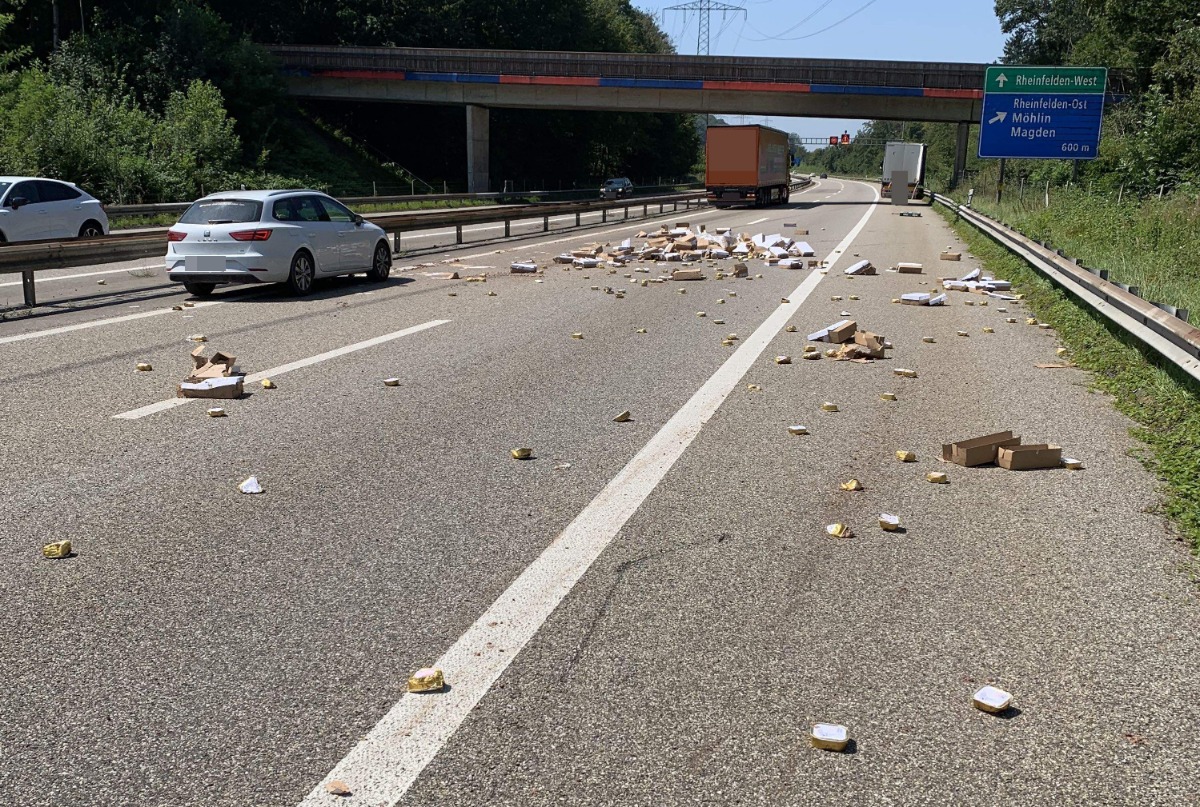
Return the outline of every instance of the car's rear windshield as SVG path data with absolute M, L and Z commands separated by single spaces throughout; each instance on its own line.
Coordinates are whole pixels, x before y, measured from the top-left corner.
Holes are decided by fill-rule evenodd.
M 224 199 L 211 199 L 199 201 L 191 205 L 179 220 L 181 224 L 214 224 L 256 222 L 260 220 L 262 211 L 262 203 L 254 200 Z

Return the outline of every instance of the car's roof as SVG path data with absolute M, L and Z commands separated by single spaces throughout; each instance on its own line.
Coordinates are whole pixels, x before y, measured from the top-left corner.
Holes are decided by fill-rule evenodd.
M 30 180 L 40 180 L 56 182 L 73 186 L 76 184 L 65 180 L 43 177 L 11 176 L 0 176 L 0 182 L 6 182 L 13 183 Z
M 236 199 L 241 200 L 264 201 L 268 199 L 295 194 L 314 194 L 327 195 L 320 191 L 308 189 L 278 189 L 274 190 L 231 190 L 210 194 L 197 201 L 220 199 Z

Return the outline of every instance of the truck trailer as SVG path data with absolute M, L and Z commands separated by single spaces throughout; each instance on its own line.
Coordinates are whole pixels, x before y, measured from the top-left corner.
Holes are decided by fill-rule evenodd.
M 715 207 L 728 207 L 734 205 L 760 206 L 785 203 L 789 200 L 789 138 L 787 133 L 759 125 L 715 126 L 707 129 L 706 157 L 706 193 L 708 202 Z
M 921 199 L 924 195 L 926 144 L 914 143 L 895 141 L 886 143 L 881 182 L 881 197 L 890 198 L 892 193 L 892 170 L 907 172 L 907 191 L 910 199 Z

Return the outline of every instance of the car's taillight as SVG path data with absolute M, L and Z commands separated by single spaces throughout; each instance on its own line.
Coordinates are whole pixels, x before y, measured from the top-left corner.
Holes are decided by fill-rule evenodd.
M 184 240 L 186 236 L 186 233 L 181 231 L 169 230 L 167 235 L 168 235 L 168 242 L 178 242 Z
M 265 241 L 269 239 L 273 231 L 270 229 L 256 229 L 254 230 L 236 231 L 229 234 L 235 241 Z

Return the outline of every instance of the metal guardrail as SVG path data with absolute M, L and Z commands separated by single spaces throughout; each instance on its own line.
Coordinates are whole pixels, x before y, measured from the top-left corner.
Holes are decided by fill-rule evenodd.
M 935 201 L 951 209 L 978 229 L 1022 258 L 1062 289 L 1083 302 L 1200 382 L 1200 330 L 1186 321 L 1187 312 L 1164 304 L 1150 302 L 1138 296 L 1138 288 L 1109 281 L 1107 271 L 1088 268 L 1069 258 L 1046 242 L 1036 242 L 1007 226 L 939 194 L 931 194 Z
M 356 197 L 335 195 L 338 200 L 352 208 L 362 205 L 419 203 L 424 202 L 450 202 L 484 200 L 502 203 L 507 200 L 518 200 L 532 197 L 570 199 L 586 195 L 595 196 L 599 190 L 590 187 L 585 189 L 500 192 L 362 196 Z M 183 213 L 193 202 L 158 203 L 104 206 L 109 217 L 130 216 L 141 216 Z M 642 186 L 642 190 L 658 196 L 663 192 L 674 192 L 681 188 L 702 188 L 703 183 L 692 183 L 684 185 L 662 186 Z
M 641 206 L 645 216 L 655 204 L 663 214 L 669 204 L 676 210 L 681 202 L 687 208 L 705 204 L 703 191 L 607 201 L 562 202 L 515 205 L 494 205 L 451 209 L 374 214 L 366 214 L 364 218 L 394 235 L 398 247 L 400 233 L 452 226 L 457 230 L 457 242 L 462 244 L 462 227 L 473 224 L 503 222 L 505 238 L 510 236 L 510 226 L 513 221 L 543 218 L 543 231 L 548 231 L 550 217 L 574 213 L 577 227 L 582 213 L 598 210 L 602 212 L 602 221 L 608 221 L 608 210 L 623 209 L 627 220 L 630 208 Z M 25 306 L 36 306 L 35 273 L 39 271 L 165 256 L 167 227 L 127 233 L 117 232 L 103 238 L 19 243 L 0 247 L 0 274 L 22 273 Z

